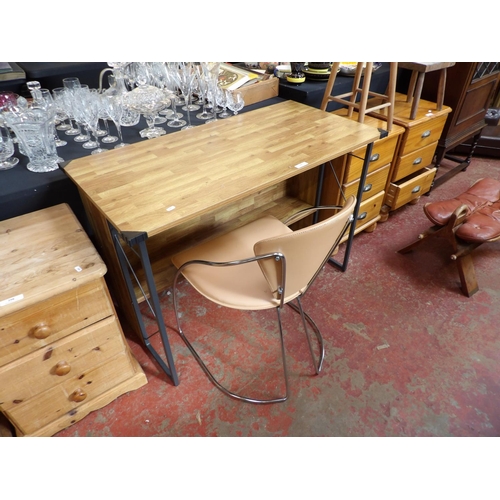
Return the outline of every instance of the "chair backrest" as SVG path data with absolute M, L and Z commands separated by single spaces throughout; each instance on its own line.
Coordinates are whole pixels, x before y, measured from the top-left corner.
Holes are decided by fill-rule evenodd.
M 348 223 L 350 218 L 353 213 L 356 201 L 356 196 L 350 196 L 341 210 L 326 220 L 293 232 L 259 241 L 254 246 L 255 255 L 261 255 L 280 251 L 286 257 L 286 276 L 285 297 L 295 296 L 305 292 L 329 257 L 334 248 L 336 242 Z M 273 293 L 275 294 L 281 282 L 281 264 L 271 259 L 258 261 L 262 271 L 266 278 Z

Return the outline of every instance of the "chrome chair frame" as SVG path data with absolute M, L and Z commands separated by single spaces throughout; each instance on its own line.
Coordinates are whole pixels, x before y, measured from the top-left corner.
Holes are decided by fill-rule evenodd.
M 286 272 L 286 258 L 284 254 L 277 252 L 250 257 L 245 259 L 222 262 L 216 262 L 204 260 L 190 260 L 179 267 L 175 275 L 173 287 L 173 302 L 178 332 L 184 342 L 212 383 L 225 394 L 235 399 L 251 403 L 264 404 L 283 402 L 289 398 L 289 385 L 281 313 L 285 304 L 300 315 L 307 340 L 316 375 L 321 371 L 325 355 L 324 340 L 318 327 L 314 321 L 303 309 L 301 300 L 325 265 L 347 231 L 354 218 L 351 214 L 335 242 L 319 267 L 301 294 L 293 299 L 297 301 L 297 305 L 290 301 L 285 303 Z M 281 264 L 281 281 L 278 289 L 279 299 L 279 304 L 276 308 L 277 313 L 285 387 L 285 396 L 268 399 L 257 399 L 240 395 L 222 386 L 208 368 L 185 335 L 180 324 L 177 284 L 183 270 L 188 266 L 198 264 L 216 267 L 222 267 L 242 265 L 266 259 L 274 259 Z M 289 225 L 320 210 L 341 210 L 343 206 L 321 206 L 301 210 L 286 220 L 284 224 Z M 316 359 L 307 323 L 311 326 L 316 336 L 319 347 L 319 360 Z

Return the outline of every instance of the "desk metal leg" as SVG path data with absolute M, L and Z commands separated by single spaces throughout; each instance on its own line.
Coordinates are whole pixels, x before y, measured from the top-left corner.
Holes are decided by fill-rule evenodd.
M 357 198 L 353 214 L 353 222 L 351 225 L 344 255 L 343 261 L 339 262 L 332 257 L 330 257 L 329 262 L 344 272 L 346 271 L 348 264 L 356 226 L 355 221 L 357 221 L 360 206 L 364 188 L 373 147 L 373 142 L 367 145 L 365 158 L 364 158 L 362 170 L 357 194 Z
M 146 245 L 147 234 L 143 233 L 127 233 L 121 234 L 110 224 L 110 229 L 113 241 L 123 275 L 126 282 L 131 301 L 139 324 L 144 343 L 162 369 L 172 380 L 175 386 L 179 385 L 178 375 L 177 375 L 162 313 L 159 299 Z M 121 244 L 122 238 L 131 248 L 137 247 L 139 256 L 146 276 L 146 281 L 149 293 L 149 300 L 141 287 L 141 290 L 155 318 L 163 345 L 167 362 L 166 364 L 151 344 L 144 324 L 131 277 L 129 272 L 135 273 L 129 261 Z

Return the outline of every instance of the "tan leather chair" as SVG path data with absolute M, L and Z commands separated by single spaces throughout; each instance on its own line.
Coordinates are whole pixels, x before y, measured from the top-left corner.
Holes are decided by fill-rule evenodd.
M 352 196 L 346 200 L 344 207 L 318 207 L 299 212 L 284 223 L 271 216 L 266 216 L 217 238 L 181 252 L 173 257 L 172 261 L 178 270 L 175 276 L 173 294 L 175 314 L 180 335 L 202 368 L 213 383 L 226 394 L 237 399 L 255 403 L 272 403 L 285 401 L 288 397 L 288 380 L 280 312 L 286 303 L 300 314 L 317 374 L 321 371 L 324 355 L 323 337 L 314 321 L 303 311 L 300 299 L 307 291 L 342 238 L 352 221 L 356 198 Z M 184 334 L 179 321 L 177 282 L 182 274 L 197 291 L 210 300 L 225 307 L 243 310 L 262 310 L 275 308 L 277 310 L 286 395 L 268 399 L 259 399 L 242 396 L 226 389 L 215 379 Z M 320 209 L 336 209 L 338 213 L 321 222 L 295 231 L 286 226 Z M 319 347 L 319 360 L 315 359 L 314 351 L 306 321 L 310 324 L 316 335 Z

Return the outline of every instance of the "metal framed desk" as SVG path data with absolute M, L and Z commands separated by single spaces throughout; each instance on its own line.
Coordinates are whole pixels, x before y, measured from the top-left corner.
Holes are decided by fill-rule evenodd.
M 320 167 L 330 160 L 372 143 L 379 137 L 379 130 L 293 101 L 284 101 L 223 120 L 158 138 L 133 144 L 125 148 L 74 160 L 65 167 L 65 172 L 77 186 L 93 228 L 99 250 L 108 267 L 111 290 L 127 320 L 141 334 L 148 349 L 177 386 L 178 381 L 158 298 L 158 291 L 166 289 L 172 284 L 174 272 L 169 256 L 183 248 L 231 229 L 266 212 L 282 218 L 305 206 L 311 206 L 317 202 L 320 182 Z M 157 321 L 166 355 L 166 363 L 151 346 L 141 316 L 139 305 L 144 299 L 148 301 Z M 370 154 L 368 150 L 365 172 Z

